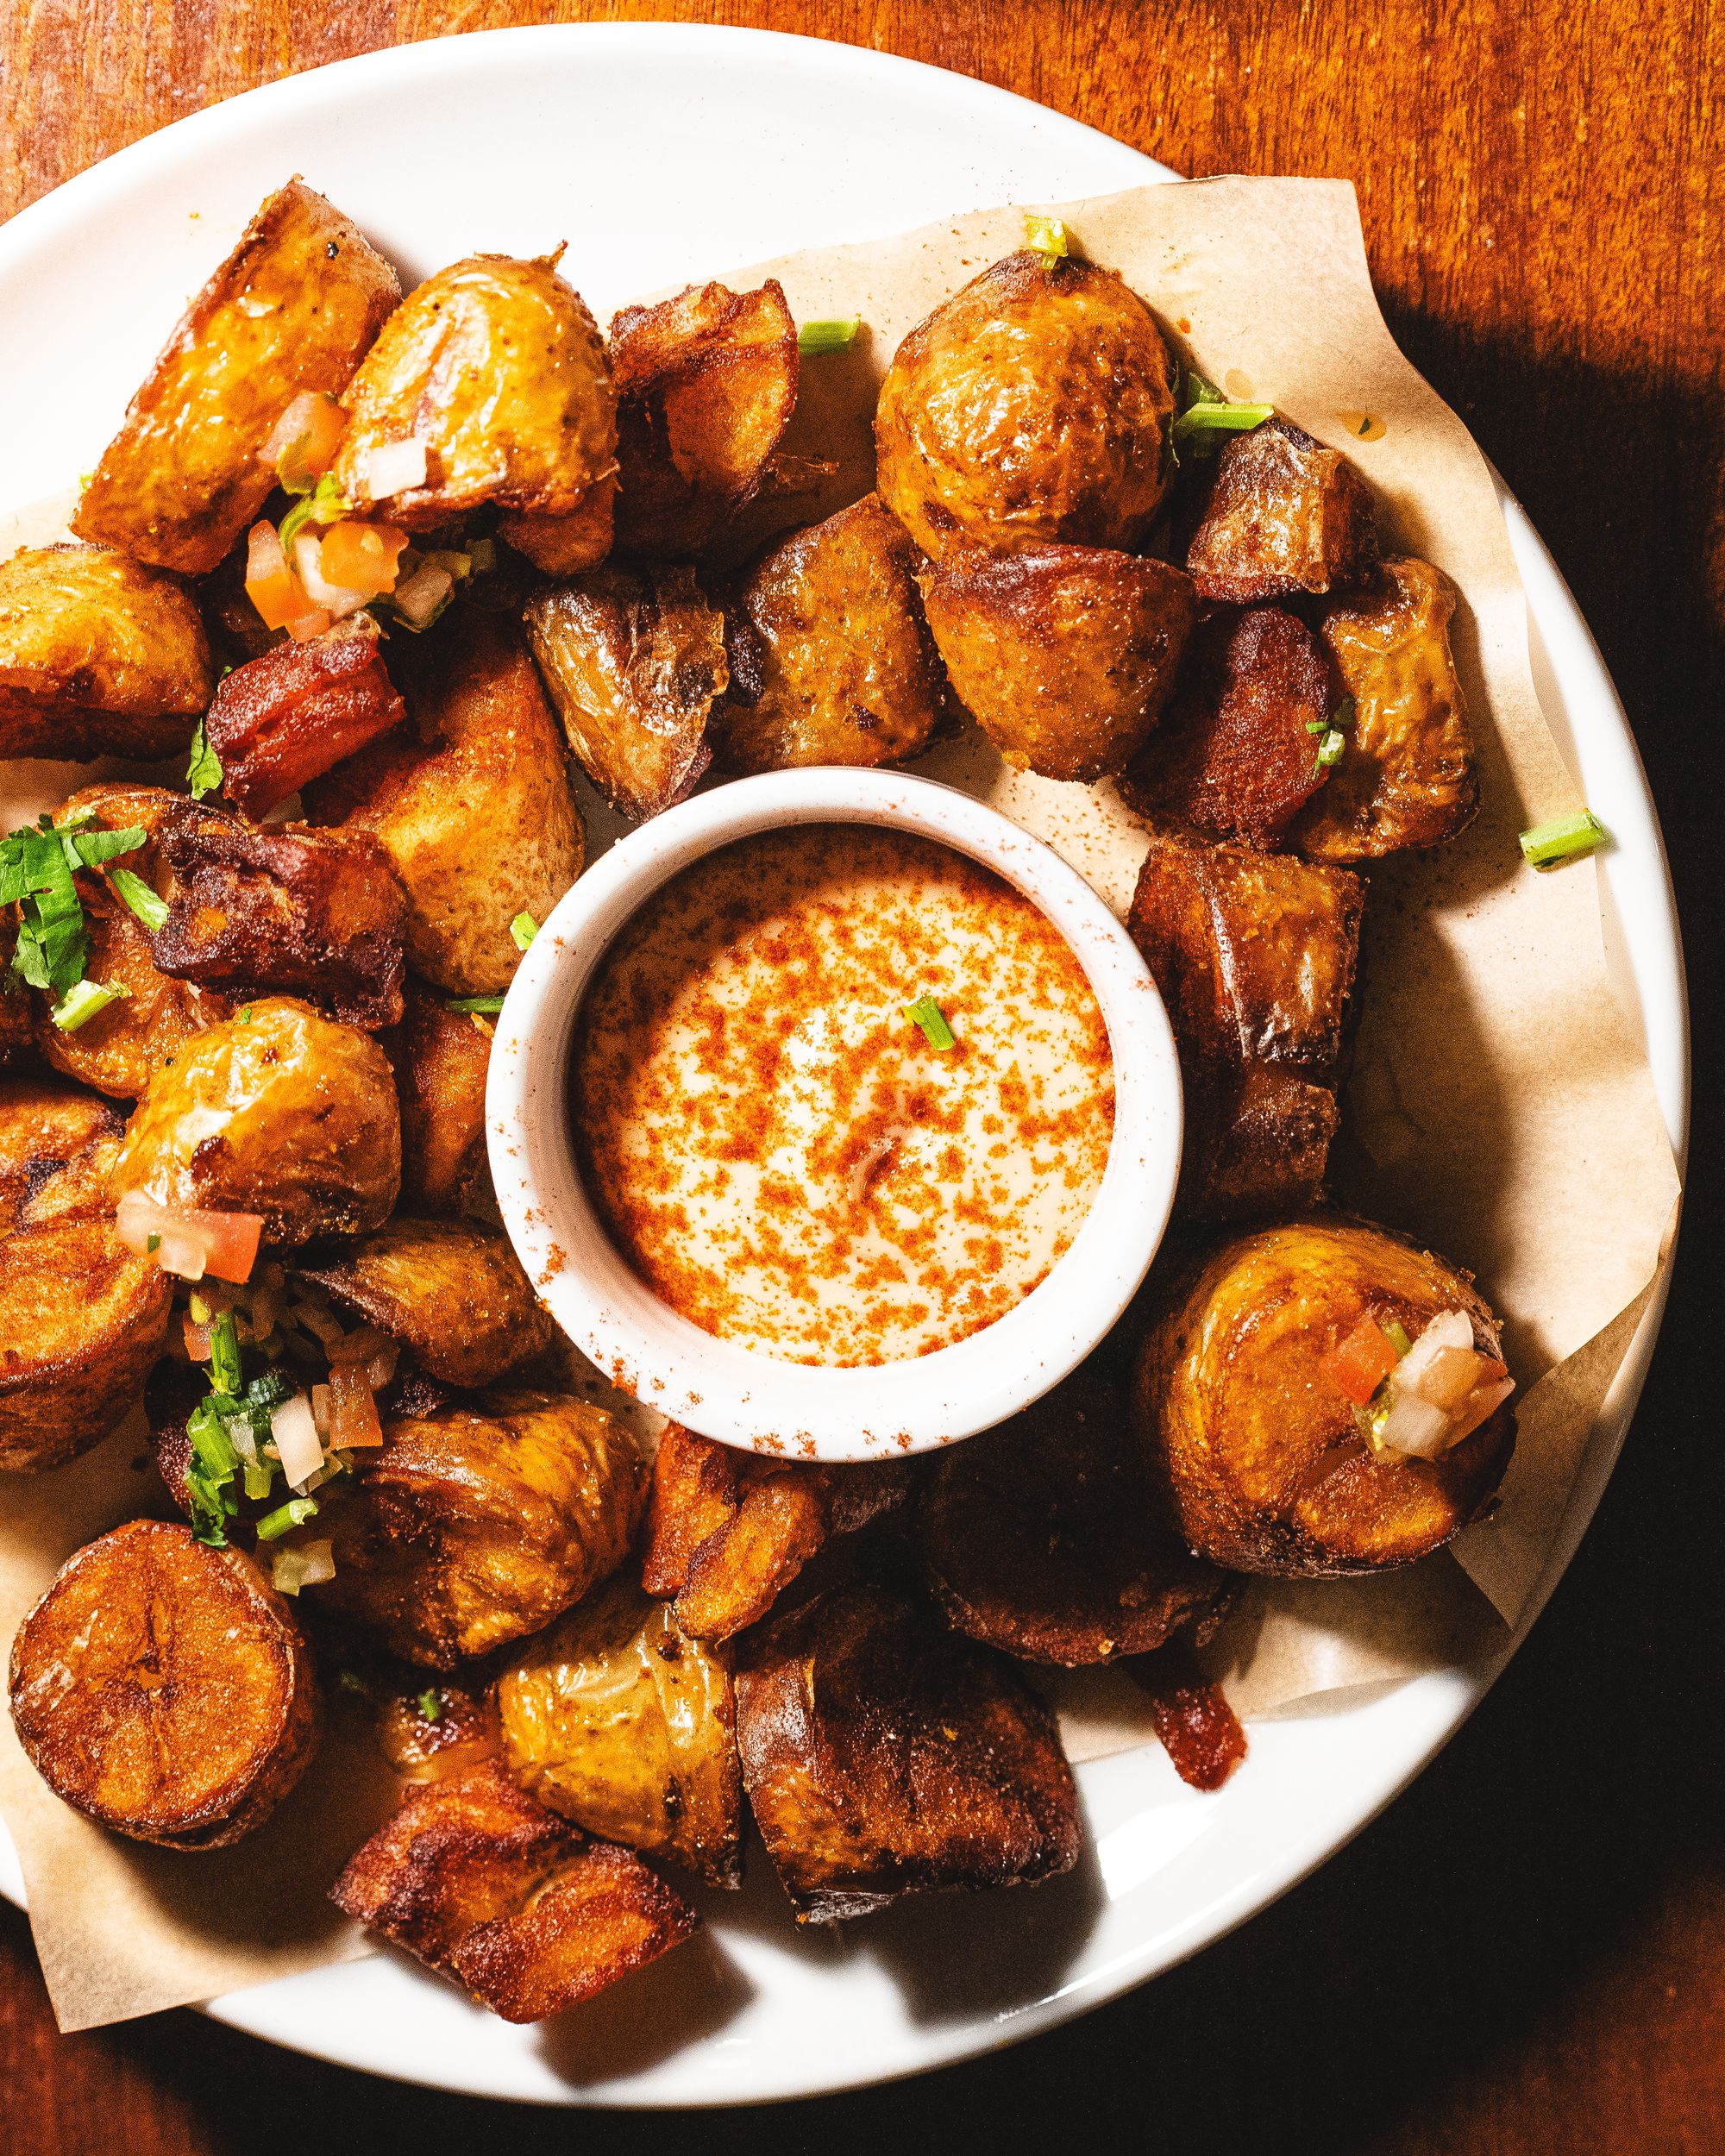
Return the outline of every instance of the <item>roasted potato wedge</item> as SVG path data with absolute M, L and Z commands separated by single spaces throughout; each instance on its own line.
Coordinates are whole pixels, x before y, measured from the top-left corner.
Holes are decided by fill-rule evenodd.
M 1465 1313 L 1479 1353 L 1497 1356 L 1498 1324 L 1466 1275 L 1406 1239 L 1371 1224 L 1316 1213 L 1235 1235 L 1171 1287 L 1138 1363 L 1134 1406 L 1152 1471 L 1181 1535 L 1198 1552 L 1235 1570 L 1285 1576 L 1336 1577 L 1408 1564 L 1446 1543 L 1489 1503 L 1514 1450 L 1514 1414 L 1507 1405 L 1453 1448 L 1429 1459 L 1377 1449 L 1334 1372 L 1336 1347 L 1364 1320 L 1414 1338 L 1441 1312 Z
M 566 517 L 579 509 L 585 493 L 616 468 L 616 402 L 598 329 L 580 298 L 556 273 L 558 255 L 530 260 L 481 254 L 451 265 L 417 286 L 390 318 L 342 394 L 349 421 L 333 469 L 342 494 L 361 514 L 377 512 L 411 531 L 434 528 L 489 504 L 538 516 Z M 399 448 L 415 442 L 425 447 L 423 477 L 404 481 L 389 467 L 400 465 Z
M 1240 605 L 1300 593 L 1322 594 L 1365 579 L 1377 563 L 1378 552 L 1371 491 L 1347 460 L 1286 420 L 1275 417 L 1249 432 L 1236 435 L 1221 448 L 1204 515 L 1188 547 L 1187 563 L 1202 598 Z
M 192 302 L 141 386 L 84 492 L 72 525 L 79 536 L 111 544 L 145 561 L 194 576 L 212 571 L 263 508 L 275 476 L 261 454 L 278 421 L 300 392 L 341 392 L 401 296 L 394 269 L 332 205 L 296 178 L 266 200 L 229 255 Z
M 284 997 L 249 1004 L 246 1012 L 197 1035 L 171 1068 L 156 1073 L 132 1118 L 110 1182 L 115 1200 L 135 1188 L 168 1206 L 260 1213 L 269 1242 L 297 1244 L 324 1233 L 360 1233 L 380 1225 L 393 1208 L 400 1176 L 400 1119 L 390 1066 L 381 1050 L 367 1035 Z
M 472 1222 L 413 1219 L 398 1214 L 383 1226 L 348 1244 L 301 1254 L 294 1270 L 405 1344 L 418 1366 L 438 1382 L 460 1388 L 482 1388 L 545 1352 L 556 1337 L 555 1326 L 538 1302 L 505 1236 Z
M 530 597 L 524 614 L 534 656 L 574 753 L 593 782 L 620 812 L 638 820 L 659 812 L 691 791 L 712 760 L 705 736 L 709 713 L 729 681 L 723 615 L 706 603 L 689 569 L 668 567 L 638 573 L 611 567 Z
M 1329 777 L 1317 754 L 1339 706 L 1326 648 L 1303 623 L 1283 610 L 1259 605 L 1242 614 L 1217 614 L 1201 626 L 1189 648 L 1176 693 L 1165 714 L 1128 769 L 1120 789 L 1131 807 L 1156 822 L 1180 824 L 1210 837 L 1235 837 L 1265 851 L 1282 846 L 1289 824 Z
M 1029 1661 L 1074 1667 L 1148 1652 L 1219 1610 L 1227 1588 L 1224 1575 L 1191 1552 L 1167 1529 L 1149 1483 L 1124 1390 L 1088 1365 L 1004 1426 L 942 1452 L 916 1508 L 915 1541 L 931 1589 L 950 1623 L 969 1637 Z
M 461 1984 L 476 2002 L 510 2022 L 532 2022 L 570 2007 L 670 1950 L 699 1927 L 697 1913 L 630 1852 L 591 1839 L 517 1788 L 494 1761 L 467 1774 L 410 1790 L 397 1814 L 354 1854 L 330 1893 L 342 1911 Z
M 451 1012 L 445 999 L 409 979 L 406 1014 L 395 1066 L 402 1124 L 402 1201 L 414 1210 L 435 1213 L 465 1211 L 489 1186 L 484 1123 L 484 1100 L 492 1035 L 466 1013 Z
M 363 611 L 315 640 L 281 643 L 235 669 L 219 683 L 206 716 L 206 737 L 222 761 L 223 793 L 247 818 L 257 819 L 343 760 L 405 723 L 405 708 L 384 666 L 375 623 Z
M 319 1593 L 323 1602 L 380 1630 L 392 1651 L 422 1666 L 445 1669 L 538 1631 L 623 1563 L 640 1517 L 645 1478 L 633 1442 L 605 1412 L 573 1397 L 528 1393 L 487 1395 L 475 1403 L 387 1421 L 383 1450 L 361 1462 L 356 1482 L 328 1506 L 337 1574 Z
M 1324 787 L 1292 827 L 1292 844 L 1313 860 L 1340 863 L 1375 858 L 1408 847 L 1436 845 L 1455 837 L 1477 813 L 1479 793 L 1471 730 L 1449 642 L 1448 625 L 1455 607 L 1454 591 L 1440 570 L 1420 560 L 1386 560 L 1371 590 L 1331 604 L 1320 624 L 1344 690 L 1354 703 L 1346 750 Z
M 1151 732 L 1169 694 L 1197 609 L 1189 577 L 1166 563 L 1099 548 L 1038 543 L 1002 557 L 957 555 L 924 571 L 919 579 L 926 618 L 955 693 L 1012 765 L 1063 780 L 1086 781 L 1120 773 Z
M 796 405 L 800 365 L 796 328 L 780 285 L 769 281 L 740 295 L 717 283 L 689 287 L 670 301 L 620 310 L 611 325 L 608 358 L 618 395 L 617 546 L 624 553 L 654 557 L 697 555 L 763 485 Z
M 1168 348 L 1151 310 L 1117 274 L 1073 258 L 1053 260 L 1026 250 L 994 265 L 935 310 L 899 347 L 881 387 L 875 418 L 878 492 L 923 552 L 937 561 L 968 544 L 996 552 L 1060 542 L 1127 550 L 1147 531 L 1165 492 L 1174 380 Z
M 946 711 L 945 685 L 923 617 L 914 576 L 916 551 L 876 497 L 869 496 L 774 546 L 748 575 L 725 618 L 730 686 L 711 722 L 719 761 L 729 772 L 750 773 L 817 764 L 878 765 L 901 761 L 925 748 Z
M 99 1142 L 116 1136 L 123 1128 L 123 1117 L 110 1102 L 54 1081 L 19 1075 L 0 1079 L 0 1235 L 10 1234 L 24 1218 L 39 1217 L 43 1207 L 36 1203 L 48 1182 L 70 1163 L 85 1159 Z M 80 1195 L 86 1185 L 80 1175 Z
M 216 682 L 204 625 L 191 595 L 178 579 L 104 546 L 62 545 L 20 550 L 0 565 L 0 755 L 86 760 L 111 754 L 145 761 L 185 750 Z
M 498 1679 L 497 1694 L 506 1763 L 517 1781 L 541 1802 L 592 1833 L 692 1871 L 714 1885 L 736 1886 L 742 1877 L 742 1795 L 731 1677 L 722 1663 L 680 1628 L 668 1604 L 650 1599 L 620 1573 L 532 1642 Z
M 288 1607 L 239 1551 L 204 1545 L 181 1524 L 140 1520 L 119 1527 L 74 1553 L 16 1631 L 9 1681 L 13 1721 L 25 1753 L 57 1796 L 101 1825 L 135 1839 L 190 1852 L 227 1846 L 256 1828 L 300 1778 L 315 1750 L 322 1717 L 310 1651 Z
M 1051 1714 L 1002 1658 L 944 1631 L 926 1611 L 881 1587 L 833 1589 L 775 1620 L 752 1646 L 737 1677 L 737 1736 L 745 1788 L 765 1845 L 802 1922 L 861 1915 L 907 1893 L 1032 1883 L 1069 1871 L 1076 1860 L 1081 1836 L 1076 1792 Z

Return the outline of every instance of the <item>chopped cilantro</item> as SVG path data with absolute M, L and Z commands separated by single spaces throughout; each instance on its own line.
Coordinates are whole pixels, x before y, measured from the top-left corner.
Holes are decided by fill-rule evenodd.
M 205 722 L 200 719 L 192 741 L 186 777 L 192 797 L 198 800 L 221 787 L 223 775 L 220 757 L 208 742 Z
M 291 548 L 295 538 L 308 523 L 324 525 L 333 523 L 347 514 L 349 505 L 331 473 L 325 473 L 308 493 L 295 502 L 279 525 L 279 538 L 285 552 Z
M 169 909 L 166 902 L 136 871 L 117 866 L 110 871 L 109 881 L 116 893 L 151 933 L 160 929 L 166 919 Z
M 441 1720 L 442 1710 L 442 1695 L 436 1688 L 428 1688 L 418 1695 L 416 1703 L 419 1714 L 423 1720 L 435 1723 Z

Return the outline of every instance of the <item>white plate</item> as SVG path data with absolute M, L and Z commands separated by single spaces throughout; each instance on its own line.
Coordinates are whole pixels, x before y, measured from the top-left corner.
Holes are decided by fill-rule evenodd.
M 66 185 L 0 232 L 0 475 L 13 504 L 52 492 L 91 465 L 171 322 L 266 192 L 299 170 L 416 273 L 480 248 L 529 253 L 568 239 L 565 270 L 601 316 L 632 294 L 800 247 L 883 235 L 968 208 L 1098 194 L 1170 175 L 1133 151 L 1071 121 L 970 80 L 862 50 L 763 34 L 662 24 L 538 28 L 420 44 L 340 63 L 187 118 Z M 708 1940 L 541 2031 L 509 2028 L 390 1955 L 305 1975 L 215 2001 L 210 2012 L 257 2035 L 354 2066 L 458 2090 L 545 2102 L 670 2106 L 801 2096 L 917 2071 L 1009 2042 L 1076 2015 L 1193 1952 L 1264 1905 L 1338 1848 L 1417 1773 L 1481 1697 L 1496 1669 L 1424 1677 L 1366 1706 L 1254 1727 L 1248 1763 L 1216 1796 L 1186 1790 L 1154 1747 L 1081 1769 L 1090 1850 L 1078 1875 L 1034 1892 L 912 1903 L 868 1922 L 798 1938 L 762 1863 L 741 1897 L 710 1896 Z M 1680 1150 L 1688 1112 L 1686 1017 L 1676 919 L 1655 815 L 1628 724 L 1588 631 L 1540 540 L 1506 492 L 1504 512 L 1533 604 L 1534 661 L 1549 714 L 1615 839 L 1604 863 L 1614 975 L 1644 1025 L 1661 1106 Z M 1659 1311 L 1645 1323 L 1592 1441 L 1545 1588 L 1556 1582 L 1598 1499 L 1641 1385 Z M 13 1853 L 0 1833 L 0 1887 L 22 1899 Z

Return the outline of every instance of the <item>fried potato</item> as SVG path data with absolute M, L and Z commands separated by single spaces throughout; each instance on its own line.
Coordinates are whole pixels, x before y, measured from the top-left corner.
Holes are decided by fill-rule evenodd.
M 195 601 L 179 580 L 102 546 L 60 545 L 21 550 L 0 565 L 0 755 L 86 760 L 111 754 L 146 761 L 185 750 L 216 681 L 206 633 Z
M 448 1679 L 427 1686 L 424 1672 L 395 1664 L 398 1683 L 380 1695 L 378 1687 L 361 1682 L 377 1708 L 379 1741 L 395 1774 L 408 1784 L 440 1782 L 462 1776 L 502 1753 L 501 1729 L 493 1688 Z
M 680 1630 L 670 1608 L 645 1595 L 626 1575 L 619 1574 L 534 1640 L 499 1678 L 497 1689 L 505 1760 L 517 1781 L 543 1803 L 593 1833 L 690 1870 L 716 1886 L 736 1886 L 742 1878 L 742 1789 L 735 1739 L 732 1683 L 724 1664 Z
M 723 616 L 706 603 L 690 570 L 672 567 L 639 573 L 611 567 L 530 597 L 523 614 L 535 658 L 574 751 L 593 782 L 620 812 L 639 820 L 658 812 L 690 792 L 712 760 L 705 734 L 709 713 L 729 681 Z
M 414 700 L 415 717 L 436 746 L 379 754 L 350 787 L 339 771 L 314 801 L 315 820 L 337 822 L 344 832 L 372 836 L 383 847 L 407 896 L 406 947 L 409 961 L 426 979 L 457 995 L 505 990 L 521 957 L 509 924 L 524 910 L 543 922 L 581 870 L 585 842 L 556 723 L 518 632 L 496 618 L 467 611 L 451 649 L 443 644 L 423 662 L 430 674 Z
M 1290 823 L 1329 776 L 1317 753 L 1339 701 L 1326 649 L 1302 621 L 1280 609 L 1259 606 L 1242 614 L 1216 614 L 1203 624 L 1193 640 L 1171 706 L 1126 773 L 1120 790 L 1129 806 L 1157 822 L 1172 822 L 1213 837 L 1237 837 L 1264 851 L 1282 845 Z
M 34 1044 L 35 1012 L 32 998 L 21 978 L 11 970 L 11 960 L 16 946 L 16 923 L 0 919 L 0 1070 L 5 1070 L 27 1060 Z
M 1189 546 L 1186 564 L 1204 599 L 1243 605 L 1297 593 L 1321 594 L 1368 577 L 1378 557 L 1371 490 L 1346 459 L 1284 419 L 1273 418 L 1251 431 L 1233 436 L 1220 450 L 1205 513 Z
M 1038 543 L 1003 557 L 953 555 L 919 576 L 926 618 L 954 692 L 1011 765 L 1056 779 L 1084 782 L 1120 772 L 1150 733 L 1168 696 L 1197 610 L 1189 577 L 1165 563 L 1099 548 Z
M 968 544 L 998 552 L 1053 542 L 1127 550 L 1147 531 L 1165 492 L 1174 381 L 1168 348 L 1151 310 L 1118 275 L 1077 260 L 1020 251 L 992 266 L 940 306 L 900 343 L 881 387 L 875 418 L 878 492 L 923 552 L 938 561 Z
M 771 280 L 740 295 L 715 282 L 690 287 L 668 302 L 621 310 L 611 325 L 608 357 L 618 394 L 617 545 L 625 554 L 662 557 L 693 556 L 708 545 L 727 522 L 762 489 L 796 405 L 800 364 L 796 327 L 779 283 Z
M 1446 1543 L 1486 1507 L 1514 1448 L 1514 1414 L 1507 1405 L 1455 1447 L 1431 1459 L 1374 1451 L 1326 1359 L 1362 1319 L 1402 1326 L 1411 1338 L 1440 1312 L 1465 1313 L 1480 1352 L 1497 1356 L 1498 1324 L 1467 1275 L 1389 1231 L 1363 1222 L 1316 1213 L 1233 1236 L 1172 1288 L 1140 1357 L 1133 1404 L 1153 1473 L 1189 1546 L 1234 1570 L 1283 1576 L 1333 1577 L 1408 1564 Z
M 297 1244 L 321 1234 L 363 1232 L 386 1220 L 393 1206 L 401 1174 L 399 1114 L 390 1067 L 381 1050 L 367 1035 L 284 997 L 252 1002 L 246 1019 L 235 1017 L 195 1037 L 171 1069 L 156 1073 L 134 1113 L 110 1182 L 115 1200 L 135 1188 L 168 1206 L 260 1213 L 267 1242 Z
M 389 319 L 342 395 L 349 422 L 333 468 L 342 495 L 361 515 L 377 511 L 408 530 L 425 530 L 488 505 L 541 516 L 566 517 L 578 509 L 586 492 L 616 468 L 616 402 L 598 329 L 582 300 L 555 271 L 561 251 L 536 260 L 481 254 L 448 266 L 416 288 Z M 425 477 L 417 484 L 373 483 L 377 454 L 411 442 L 425 445 Z
M 834 1589 L 775 1620 L 753 1645 L 737 1677 L 737 1737 L 745 1789 L 767 1848 L 802 1922 L 862 1915 L 908 1892 L 1028 1883 L 1069 1871 L 1076 1860 L 1081 1836 L 1075 1789 L 1051 1714 L 1002 1658 L 945 1632 L 920 1608 L 880 1587 Z
M 1315 861 L 1342 862 L 1375 858 L 1404 848 L 1440 844 L 1458 835 L 1477 813 L 1479 793 L 1471 730 L 1449 642 L 1448 625 L 1456 605 L 1452 587 L 1436 567 L 1414 558 L 1386 561 L 1372 589 L 1329 605 L 1320 624 L 1343 687 L 1354 702 L 1346 748 L 1327 783 L 1292 827 L 1295 848 Z
M 545 574 L 561 577 L 579 574 L 596 567 L 610 554 L 614 536 L 617 480 L 614 475 L 599 480 L 583 493 L 576 508 L 563 517 L 521 512 L 503 516 L 499 525 L 499 535 Z
M 72 526 L 79 536 L 110 543 L 145 561 L 194 576 L 211 571 L 261 511 L 275 478 L 261 453 L 279 419 L 302 391 L 339 394 L 401 295 L 395 271 L 334 206 L 296 178 L 267 198 L 234 249 L 192 301 L 129 407 L 85 490 Z
M 914 577 L 916 550 L 876 497 L 869 496 L 774 546 L 750 573 L 725 619 L 731 686 L 711 721 L 719 761 L 730 772 L 749 773 L 819 764 L 875 766 L 903 760 L 926 747 L 946 709 L 945 685 L 923 616 Z
M 445 999 L 410 979 L 407 988 L 406 1015 L 395 1067 L 402 1121 L 402 1202 L 413 1209 L 433 1213 L 462 1211 L 490 1188 L 484 1124 L 484 1099 L 492 1036 L 465 1013 L 450 1012 Z
M 50 1080 L 13 1075 L 0 1080 L 0 1235 L 9 1234 L 24 1213 L 41 1211 L 35 1204 L 49 1181 L 103 1139 L 115 1136 L 123 1129 L 123 1118 L 108 1101 Z
M 328 1506 L 337 1573 L 319 1592 L 324 1603 L 379 1629 L 393 1651 L 422 1666 L 444 1669 L 537 1632 L 620 1565 L 640 1518 L 644 1475 L 628 1434 L 603 1410 L 570 1396 L 524 1393 L 486 1395 L 476 1403 L 386 1421 L 384 1449 L 361 1463 L 357 1480 Z
M 398 1215 L 381 1227 L 350 1244 L 302 1256 L 294 1269 L 406 1344 L 419 1366 L 438 1382 L 465 1389 L 489 1385 L 547 1351 L 557 1334 L 503 1234 L 471 1222 L 420 1219 Z
M 218 686 L 206 717 L 206 737 L 222 762 L 223 793 L 245 816 L 257 819 L 336 764 L 405 722 L 405 707 L 387 675 L 378 646 L 378 630 L 370 615 L 361 612 L 315 640 L 279 644 L 229 673 Z
M 631 1852 L 589 1838 L 517 1788 L 499 1764 L 492 1761 L 464 1775 L 410 1790 L 398 1813 L 354 1855 L 329 1895 L 343 1912 L 461 1984 L 477 2002 L 511 2022 L 530 2022 L 564 2010 L 670 1950 L 699 1927 L 698 1914 Z
M 287 1605 L 239 1551 L 201 1545 L 185 1525 L 137 1520 L 76 1551 L 16 1631 L 9 1683 L 13 1720 L 26 1755 L 58 1797 L 101 1825 L 135 1839 L 190 1852 L 228 1846 L 260 1826 L 301 1777 L 315 1750 L 322 1716 L 310 1651 Z
M 1223 1575 L 1190 1553 L 1167 1528 L 1148 1481 L 1124 1392 L 1087 1366 L 1004 1426 L 947 1449 L 938 1457 L 916 1511 L 915 1541 L 932 1592 L 952 1625 L 968 1636 L 1026 1660 L 1073 1668 L 1149 1652 L 1219 1609 L 1227 1586 Z

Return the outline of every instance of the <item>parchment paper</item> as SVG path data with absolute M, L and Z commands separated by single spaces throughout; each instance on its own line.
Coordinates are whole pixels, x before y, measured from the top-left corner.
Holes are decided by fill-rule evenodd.
M 1410 1572 L 1351 1583 L 1257 1583 L 1214 1645 L 1212 1664 L 1242 1714 L 1326 1710 L 1426 1670 L 1501 1654 L 1546 1563 L 1578 1462 L 1674 1225 L 1678 1180 L 1638 1036 L 1608 986 L 1594 862 L 1537 875 L 1521 862 L 1518 830 L 1580 804 L 1537 704 L 1527 658 L 1526 605 L 1490 476 L 1464 426 L 1394 348 L 1372 296 L 1352 188 L 1333 180 L 1220 179 L 1158 186 L 1073 205 L 1020 205 L 957 218 L 910 235 L 718 273 L 739 288 L 776 274 L 799 320 L 861 314 L 866 331 L 850 352 L 807 359 L 790 451 L 840 460 L 821 491 L 757 518 L 753 534 L 831 511 L 873 484 L 869 423 L 877 382 L 900 337 L 944 297 L 1023 239 L 1023 207 L 1055 208 L 1089 257 L 1121 273 L 1229 396 L 1269 402 L 1318 437 L 1347 450 L 1376 490 L 1386 543 L 1436 561 L 1462 592 L 1452 637 L 1479 740 L 1484 811 L 1457 845 L 1371 871 L 1358 1052 L 1333 1168 L 1341 1201 L 1410 1232 L 1473 1271 L 1505 1322 L 1506 1352 L 1521 1386 L 1521 1442 L 1496 1516 Z M 266 1830 L 235 1851 L 190 1858 L 139 1850 L 92 1829 L 48 1795 L 19 1754 L 9 1725 L 0 1733 L 0 1803 L 24 1866 L 36 1939 L 62 2028 L 82 2028 L 195 1999 L 364 1950 L 322 1905 L 322 1890 L 375 1816 L 375 1777 L 342 1733 Z M 0 1638 L 6 1639 L 61 1558 L 105 1526 L 157 1507 L 129 1437 L 50 1478 L 0 1477 Z M 1057 848 L 1124 913 L 1145 843 L 1113 793 L 1012 774 L 972 730 L 917 766 L 993 802 Z M 1118 1672 L 1051 1682 L 1075 1759 L 1143 1743 L 1151 1733 L 1143 1696 Z M 619 827 L 587 797 L 591 840 L 603 845 Z

